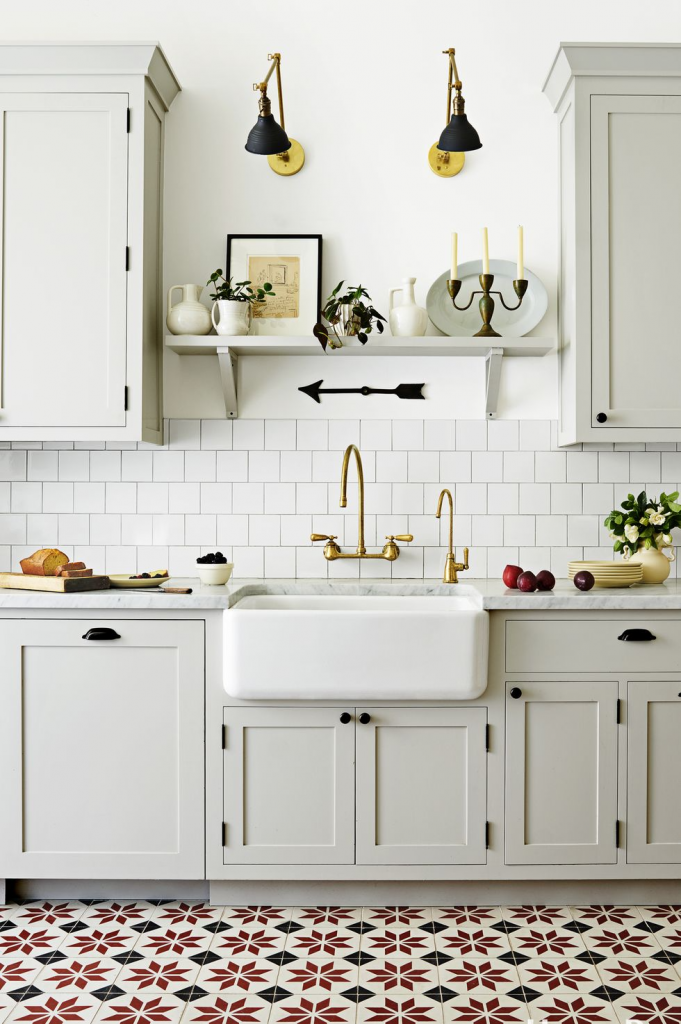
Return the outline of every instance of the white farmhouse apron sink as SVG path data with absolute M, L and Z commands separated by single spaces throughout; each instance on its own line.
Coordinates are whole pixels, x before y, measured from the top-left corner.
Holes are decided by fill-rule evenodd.
M 488 643 L 488 613 L 482 609 L 479 597 L 463 585 L 450 595 L 400 595 L 375 593 L 370 595 L 263 593 L 241 597 L 225 615 L 224 644 L 224 686 L 230 696 L 246 700 L 470 700 L 482 695 L 487 685 Z

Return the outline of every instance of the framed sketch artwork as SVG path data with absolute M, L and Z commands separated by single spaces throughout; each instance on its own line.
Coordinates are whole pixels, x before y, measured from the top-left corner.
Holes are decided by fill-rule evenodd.
M 251 333 L 257 335 L 309 335 L 318 319 L 321 306 L 322 235 L 252 235 L 230 234 L 227 238 L 227 277 L 237 281 L 250 280 L 254 288 L 269 282 L 275 295 L 254 308 Z

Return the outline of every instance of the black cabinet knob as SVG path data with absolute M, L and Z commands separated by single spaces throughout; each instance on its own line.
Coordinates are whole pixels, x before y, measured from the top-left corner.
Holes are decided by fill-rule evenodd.
M 108 627 L 97 627 L 89 629 L 83 636 L 81 639 L 95 641 L 100 641 L 120 639 L 120 635 L 113 629 Z
M 510 696 L 514 699 L 519 699 L 522 695 L 522 690 L 518 687 L 513 687 L 510 691 Z
M 359 720 L 361 724 L 367 724 L 371 722 L 371 718 L 370 713 L 364 712 L 359 715 Z
M 343 724 L 347 724 L 351 722 L 351 715 L 347 712 L 343 712 L 340 716 L 340 722 Z
M 638 641 L 636 642 L 652 641 L 656 639 L 656 637 L 650 630 L 642 628 L 627 628 L 618 636 L 618 640 L 623 641 Z
M 596 415 L 596 419 L 598 423 L 605 423 L 607 420 L 607 416 L 605 413 L 601 412 Z

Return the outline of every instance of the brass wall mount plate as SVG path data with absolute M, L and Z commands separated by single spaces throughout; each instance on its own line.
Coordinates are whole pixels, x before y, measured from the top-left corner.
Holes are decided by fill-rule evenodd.
M 428 160 L 431 170 L 439 177 L 448 178 L 457 175 L 463 168 L 465 161 L 465 153 L 461 152 L 445 152 L 439 149 L 437 142 L 431 146 L 428 156 Z
M 302 168 L 305 162 L 305 153 L 302 146 L 295 139 L 290 138 L 291 145 L 290 149 L 283 154 L 271 155 L 267 157 L 269 165 L 277 174 L 284 176 L 291 176 L 299 172 Z

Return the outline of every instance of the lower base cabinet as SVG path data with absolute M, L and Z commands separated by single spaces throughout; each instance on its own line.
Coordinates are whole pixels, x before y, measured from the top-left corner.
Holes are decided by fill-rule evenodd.
M 486 861 L 486 709 L 417 708 L 224 708 L 224 802 L 223 859 L 225 864 L 480 864 Z
M 617 860 L 618 683 L 614 681 L 536 681 L 506 684 L 506 762 L 505 861 L 509 864 L 614 864 Z
M 638 680 L 628 682 L 628 793 L 627 862 L 635 864 L 681 864 L 681 744 L 681 681 L 656 681 Z
M 196 879 L 204 877 L 204 631 L 202 622 L 155 620 L 18 619 L 0 621 L 0 822 L 0 877 L 98 879 Z

